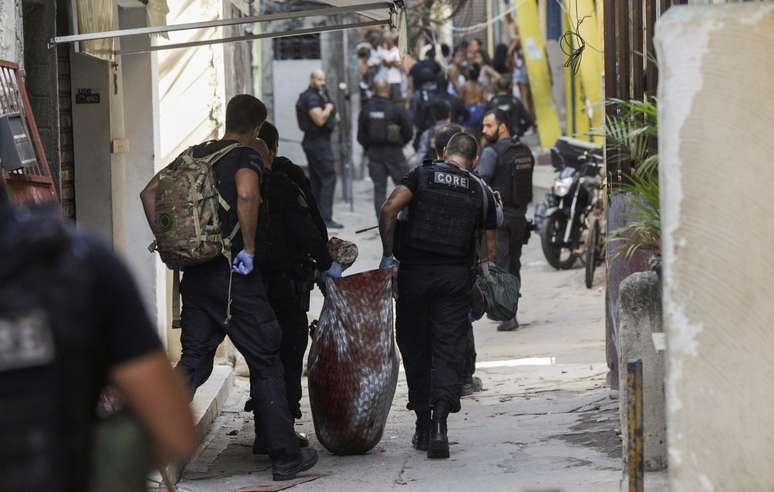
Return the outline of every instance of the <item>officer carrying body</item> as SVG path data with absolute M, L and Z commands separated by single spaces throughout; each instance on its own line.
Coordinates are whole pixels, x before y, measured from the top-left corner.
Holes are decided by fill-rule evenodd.
M 288 407 L 294 420 L 301 418 L 301 410 L 303 357 L 306 350 L 309 335 L 307 314 L 317 269 L 332 277 L 341 277 L 342 266 L 332 261 L 327 248 L 327 235 L 313 199 L 303 188 L 308 188 L 303 170 L 284 157 L 277 156 L 278 140 L 278 131 L 271 123 L 264 123 L 258 135 L 268 149 L 267 168 L 271 171 L 265 174 L 262 192 L 269 209 L 268 256 L 261 269 L 266 285 L 269 301 L 282 330 L 280 357 L 282 361 Z M 266 446 L 259 426 L 256 422 L 256 437 L 253 448 L 254 454 L 266 454 Z M 305 436 L 296 433 L 300 447 L 307 447 L 309 443 Z M 246 406 L 247 410 L 252 406 L 252 400 Z
M 482 133 L 492 145 L 487 146 L 482 153 L 478 171 L 479 176 L 500 194 L 504 208 L 504 218 L 502 226 L 498 228 L 497 241 L 497 265 L 521 279 L 520 272 L 522 247 L 529 234 L 526 216 L 527 207 L 533 197 L 532 179 L 535 162 L 533 154 L 527 146 L 519 142 L 518 136 L 511 136 L 507 115 L 500 110 L 490 110 L 484 116 Z M 512 320 L 501 323 L 498 327 L 498 331 L 512 331 L 517 329 L 519 325 L 516 316 Z
M 261 156 L 251 148 L 266 117 L 266 107 L 261 101 L 250 95 L 237 95 L 230 100 L 226 109 L 226 130 L 222 140 L 205 143 L 192 149 L 195 155 L 208 155 L 234 144 L 240 144 L 219 160 L 213 168 L 218 192 L 227 207 L 221 206 L 218 211 L 223 230 L 236 231 L 231 242 L 232 251 L 237 253 L 231 266 L 224 255 L 185 269 L 180 289 L 182 299 L 181 328 L 182 355 L 177 367 L 194 391 L 206 381 L 211 374 L 216 349 L 227 335 L 244 357 L 250 369 L 251 393 L 255 403 L 254 416 L 260 422 L 270 456 L 275 480 L 287 480 L 317 464 L 317 451 L 307 448 L 301 450 L 293 428 L 293 420 L 287 407 L 282 362 L 279 356 L 282 332 L 269 303 L 261 273 L 255 267 L 255 256 L 266 249 L 265 237 L 256 232 L 266 224 L 258 219 L 261 208 L 260 181 L 264 166 Z M 158 174 L 151 181 L 141 195 L 152 230 L 157 230 L 152 190 L 158 183 Z
M 416 449 L 427 450 L 429 458 L 448 458 L 447 414 L 460 411 L 460 386 L 463 375 L 468 340 L 472 268 L 477 258 L 475 245 L 479 231 L 485 230 L 489 244 L 488 259 L 494 262 L 497 220 L 494 198 L 471 172 L 478 154 L 478 144 L 473 136 L 463 132 L 453 136 L 447 145 L 442 162 L 430 162 L 411 171 L 396 188 L 382 208 L 379 221 L 383 252 L 380 268 L 393 267 L 394 232 L 398 213 L 408 205 L 408 219 L 401 234 L 400 263 L 398 274 L 397 340 L 403 359 L 409 390 L 408 408 L 414 410 L 417 417 L 415 434 L 411 443 Z M 485 199 L 487 203 L 487 215 L 482 218 Z
M 320 70 L 316 70 L 311 74 L 309 88 L 301 94 L 296 104 L 296 114 L 299 127 L 304 133 L 302 145 L 308 164 L 313 193 L 318 203 L 322 215 L 328 229 L 344 227 L 333 220 L 333 206 L 337 176 L 336 175 L 334 154 L 331 142 L 331 135 L 337 123 L 337 116 L 335 107 L 327 91 L 325 73 Z
M 526 131 L 534 125 L 534 119 L 519 98 L 515 97 L 512 92 L 512 87 L 510 79 L 506 77 L 501 79 L 496 82 L 496 95 L 489 102 L 487 106 L 487 111 L 492 111 L 498 109 L 504 112 L 510 128 L 511 135 L 519 137 L 523 136 Z
M 388 175 L 396 185 L 409 171 L 408 164 L 402 149 L 412 139 L 412 128 L 408 113 L 404 108 L 389 99 L 390 89 L 386 81 L 380 80 L 374 82 L 374 97 L 359 115 L 357 140 L 366 150 L 369 161 L 369 173 L 374 185 L 374 206 L 377 217 L 386 197 L 387 181 Z

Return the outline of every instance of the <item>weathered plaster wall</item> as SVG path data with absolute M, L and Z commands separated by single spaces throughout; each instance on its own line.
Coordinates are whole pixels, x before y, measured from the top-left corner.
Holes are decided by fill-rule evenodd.
M 774 62 L 769 52 L 774 43 L 774 6 L 770 2 L 672 8 L 659 22 L 656 43 L 660 69 L 659 114 L 664 272 L 664 311 L 668 348 L 667 402 L 671 489 L 677 491 L 773 490 L 774 470 L 772 466 L 774 407 L 774 330 L 770 329 L 774 313 L 771 291 L 774 265 L 770 260 L 774 235 L 774 223 L 769 216 L 774 169 L 770 162 L 774 149 L 771 129 L 774 118 L 774 100 L 771 96 Z
M 0 60 L 4 60 L 9 61 L 23 65 L 23 25 L 22 4 L 22 0 L 2 0 L 0 3 Z

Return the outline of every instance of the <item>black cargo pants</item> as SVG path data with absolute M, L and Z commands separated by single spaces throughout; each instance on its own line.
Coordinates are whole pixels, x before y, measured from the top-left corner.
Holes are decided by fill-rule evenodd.
M 313 194 L 318 204 L 322 218 L 326 222 L 331 221 L 333 216 L 333 205 L 337 178 L 333 148 L 329 137 L 305 138 L 302 143 L 302 147 L 306 156 L 309 170 L 309 175 Z
M 525 238 L 527 221 L 526 216 L 526 207 L 515 209 L 516 208 L 505 207 L 503 211 L 503 223 L 497 230 L 496 264 L 501 268 L 517 277 L 521 281 L 520 271 L 521 267 L 521 258 L 523 243 Z
M 250 370 L 251 396 L 255 405 L 254 414 L 256 422 L 260 422 L 269 455 L 273 460 L 292 458 L 298 455 L 299 449 L 293 428 L 293 420 L 288 410 L 280 351 L 282 332 L 267 299 L 262 277 L 257 270 L 246 276 L 233 274 L 231 293 L 231 318 L 228 324 L 223 324 L 226 317 L 230 266 L 224 257 L 202 265 L 186 269 L 181 285 L 181 292 L 183 304 L 181 317 L 182 329 L 181 335 L 182 355 L 177 367 L 194 391 L 207 380 L 212 371 L 216 349 L 227 335 L 245 358 Z
M 368 149 L 367 153 L 369 161 L 368 165 L 369 173 L 374 185 L 374 207 L 377 218 L 379 217 L 380 211 L 386 199 L 387 181 L 389 176 L 395 185 L 399 184 L 401 180 L 410 170 L 401 146 L 397 145 L 374 145 Z
M 302 418 L 301 410 L 303 361 L 309 338 L 309 331 L 307 313 L 308 307 L 309 291 L 299 292 L 299 285 L 300 279 L 295 278 L 292 272 L 274 272 L 266 274 L 267 288 L 269 295 L 269 301 L 280 325 L 282 332 L 282 338 L 280 354 L 284 371 L 284 380 L 288 406 L 291 416 L 297 419 Z
M 464 372 L 469 332 L 470 293 L 472 286 L 471 271 L 467 265 L 445 265 L 413 266 L 401 265 L 398 274 L 398 293 L 396 335 L 404 366 L 409 390 L 409 402 L 407 408 L 422 412 L 441 402 L 446 402 L 453 413 L 460 410 L 460 387 Z

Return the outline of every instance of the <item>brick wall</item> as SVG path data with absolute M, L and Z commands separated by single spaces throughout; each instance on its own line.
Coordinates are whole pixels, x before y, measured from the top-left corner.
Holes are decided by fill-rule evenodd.
M 66 217 L 75 220 L 76 215 L 74 187 L 74 162 L 73 139 L 73 128 L 70 67 L 70 48 L 66 46 L 59 46 L 58 51 L 58 75 L 59 149 L 58 153 L 60 172 L 60 196 L 63 212 Z

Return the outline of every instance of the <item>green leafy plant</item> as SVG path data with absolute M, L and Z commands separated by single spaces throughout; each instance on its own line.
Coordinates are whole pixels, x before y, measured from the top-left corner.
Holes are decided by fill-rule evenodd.
M 628 259 L 641 249 L 659 251 L 661 232 L 657 143 L 657 106 L 655 100 L 645 101 L 634 100 L 630 101 L 613 100 L 608 103 L 615 105 L 615 116 L 606 117 L 605 133 L 609 163 L 619 169 L 631 168 L 631 172 L 623 175 L 620 183 L 615 184 L 612 189 L 612 193 L 626 193 L 633 208 L 626 215 L 626 225 L 611 231 L 608 241 L 619 243 L 615 254 L 623 254 Z

